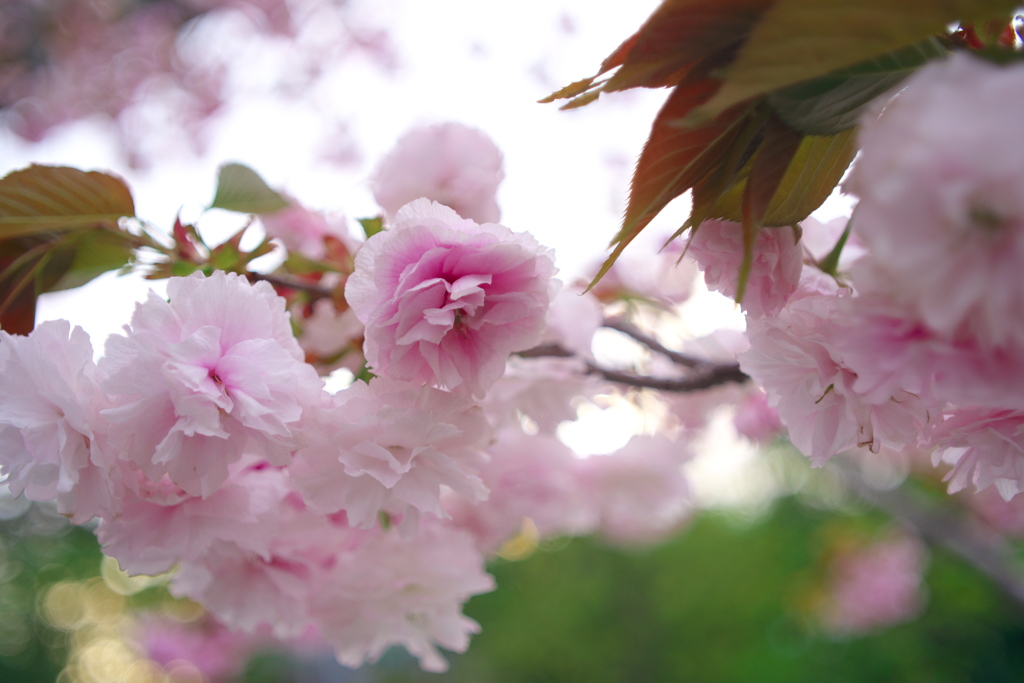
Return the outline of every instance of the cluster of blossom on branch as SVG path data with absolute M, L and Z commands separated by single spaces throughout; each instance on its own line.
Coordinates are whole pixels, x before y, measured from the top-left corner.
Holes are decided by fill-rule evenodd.
M 682 466 L 691 451 L 666 436 L 637 437 L 618 453 L 581 459 L 554 435 L 559 422 L 575 418 L 574 398 L 611 391 L 592 363 L 590 339 L 603 321 L 598 299 L 560 288 L 552 253 L 530 236 L 494 223 L 479 223 L 425 197 L 406 203 L 361 244 L 329 219 L 290 203 L 261 185 L 271 202 L 261 220 L 294 249 L 277 273 L 251 273 L 236 240 L 208 249 L 193 226 L 176 225 L 173 245 L 149 244 L 166 258 L 151 273 L 196 271 L 168 281 L 166 298 L 153 293 L 138 305 L 123 334 L 110 336 L 97 363 L 88 335 L 64 321 L 44 321 L 25 337 L 0 332 L 0 463 L 12 493 L 55 504 L 78 524 L 95 518 L 102 549 L 131 574 L 158 574 L 174 569 L 171 592 L 193 598 L 229 627 L 287 638 L 318 632 L 348 666 L 375 659 L 391 644 L 403 644 L 430 671 L 446 667 L 437 646 L 461 652 L 478 626 L 460 613 L 465 599 L 494 588 L 483 562 L 519 533 L 539 538 L 599 531 L 626 542 L 653 540 L 677 528 L 691 510 Z M 448 123 L 407 137 L 377 175 L 378 192 L 391 198 L 406 192 L 439 196 L 473 214 L 474 201 L 493 219 L 502 157 L 480 132 Z M 345 363 L 363 378 L 332 394 L 325 389 L 321 374 Z M 231 252 L 243 273 L 208 267 Z M 390 170 L 418 172 L 411 190 Z M 230 190 L 231 175 L 225 172 L 216 203 Z M 308 336 L 318 336 L 318 351 L 303 351 Z M 446 154 L 421 154 L 422 144 Z
M 1024 377 L 1020 372 L 1024 341 L 1019 322 L 1022 299 L 1019 274 L 1024 257 L 1024 163 L 1007 143 L 1017 128 L 1013 95 L 1024 82 L 1024 71 L 1015 66 L 1001 67 L 961 53 L 918 72 L 878 118 L 868 118 L 861 131 L 862 151 L 845 186 L 859 200 L 852 217 L 852 235 L 863 254 L 834 278 L 786 278 L 766 269 L 763 276 L 777 284 L 776 315 L 755 316 L 748 308 L 750 351 L 740 356 L 741 367 L 765 387 L 788 427 L 792 442 L 818 464 L 854 446 L 934 449 L 934 460 L 951 463 L 950 490 L 995 485 L 1007 499 L 1024 489 Z M 779 264 L 790 243 L 780 239 Z M 755 261 L 751 283 L 762 277 Z
M 402 644 L 430 671 L 446 667 L 437 646 L 461 652 L 479 626 L 461 613 L 467 598 L 494 588 L 483 563 L 509 540 L 600 532 L 624 542 L 653 541 L 682 524 L 690 507 L 683 464 L 716 407 L 736 405 L 736 429 L 754 439 L 769 439 L 784 424 L 794 445 L 819 465 L 849 449 L 925 451 L 952 465 L 950 489 L 995 487 L 1008 499 L 1024 488 L 1021 295 L 1014 268 L 1024 259 L 1024 167 L 1013 147 L 1015 104 L 1024 70 L 960 52 L 930 64 L 933 40 L 872 60 L 866 74 L 843 72 L 838 94 L 808 96 L 813 116 L 793 104 L 800 90 L 715 105 L 713 58 L 669 75 L 680 79 L 641 158 L 617 254 L 674 194 L 692 189 L 694 205 L 684 254 L 670 250 L 651 259 L 695 261 L 709 286 L 736 298 L 747 316 L 747 335 L 720 333 L 674 348 L 656 330 L 689 290 L 628 291 L 640 278 L 610 260 L 590 290 L 557 282 L 553 255 L 533 237 L 500 225 L 495 193 L 502 176 L 500 152 L 480 132 L 449 124 L 415 131 L 381 164 L 372 181 L 383 215 L 361 220 L 366 240 L 352 238 L 343 220 L 317 214 L 275 192 L 245 166 L 224 166 L 212 207 L 253 215 L 289 252 L 277 271 L 256 273 L 249 264 L 275 248 L 269 239 L 246 252 L 241 231 L 221 245 L 208 246 L 196 226 L 176 221 L 169 237 L 136 220 L 128 188 L 110 175 L 36 166 L 0 180 L 2 281 L 10 287 L 0 307 L 0 466 L 13 493 L 51 502 L 77 523 L 96 518 L 103 550 L 134 575 L 174 571 L 170 590 L 198 601 L 229 627 L 286 638 L 318 632 L 348 666 L 376 659 L 389 645 Z M 65 321 L 43 322 L 23 337 L 7 321 L 29 328 L 34 296 L 136 258 L 151 278 L 170 277 L 166 298 L 151 293 L 96 363 L 88 336 Z M 649 414 L 654 427 L 613 454 L 579 458 L 557 435 L 559 424 L 576 419 L 579 402 L 601 396 L 632 400 Z M 921 554 L 911 541 L 869 566 L 896 566 L 899 615 L 861 614 L 835 627 L 850 632 L 915 612 Z M 859 200 L 851 220 L 823 225 L 810 217 L 854 154 L 854 114 L 861 117 L 861 155 L 844 187 Z M 630 337 L 648 355 L 632 367 L 611 367 L 594 353 L 592 339 L 601 326 Z M 602 66 L 635 76 L 649 25 Z M 894 68 L 907 80 L 901 94 L 867 106 Z M 344 365 L 357 379 L 331 394 L 322 377 Z M 664 172 L 679 150 L 697 154 L 682 175 Z M 74 246 L 113 243 L 98 263 Z M 856 595 L 862 570 L 850 569 L 848 584 Z M 594 78 L 562 95 L 584 97 Z M 685 175 L 714 157 L 703 177 Z M 644 186 L 674 177 L 669 188 Z

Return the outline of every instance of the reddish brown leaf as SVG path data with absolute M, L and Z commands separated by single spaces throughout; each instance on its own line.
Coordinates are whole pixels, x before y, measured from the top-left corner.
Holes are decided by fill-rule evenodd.
M 0 299 L 0 329 L 11 334 L 27 335 L 33 330 L 36 304 L 36 292 L 32 284 L 32 271 L 38 260 L 28 263 L 24 263 L 23 254 L 35 245 L 35 240 L 28 238 L 0 242 Z M 20 265 L 14 263 L 19 259 L 23 261 Z
M 667 0 L 656 10 L 635 35 L 613 55 L 622 65 L 602 90 L 612 91 L 638 87 L 663 87 L 676 84 L 681 77 L 699 65 L 704 67 L 698 77 L 706 76 L 711 69 L 725 65 L 733 59 L 736 51 L 756 25 L 762 13 L 773 4 L 776 0 Z M 602 72 L 610 70 L 605 64 L 613 63 L 606 60 Z M 627 44 L 630 48 L 619 56 Z
M 764 219 L 788 168 L 799 148 L 803 137 L 801 133 L 790 128 L 773 116 L 767 121 L 764 140 L 754 157 L 750 173 L 746 180 L 742 206 L 743 222 L 743 258 L 738 279 L 736 301 L 741 302 L 749 276 L 757 236 L 762 227 Z
M 760 17 L 776 0 L 665 0 L 639 29 L 606 58 L 595 76 L 572 83 L 540 101 L 549 102 L 558 99 L 577 98 L 564 108 L 582 106 L 596 99 L 598 93 L 641 87 L 666 87 L 678 84 L 684 79 L 701 80 L 732 61 L 736 52 L 756 25 Z M 599 77 L 617 68 L 610 78 L 598 81 Z
M 689 190 L 700 180 L 719 171 L 735 145 L 740 142 L 749 121 L 750 107 L 741 105 L 698 127 L 679 126 L 679 120 L 712 95 L 718 85 L 713 80 L 704 81 L 677 86 L 657 116 L 634 173 L 629 200 L 622 228 L 613 240 L 614 250 L 594 280 L 599 280 L 626 246 L 669 202 Z
M 55 231 L 92 227 L 98 225 L 115 225 L 120 216 L 134 216 L 134 204 L 129 190 L 122 179 L 98 172 L 85 172 L 74 168 L 33 165 L 26 169 L 14 172 L 0 179 L 0 240 Z

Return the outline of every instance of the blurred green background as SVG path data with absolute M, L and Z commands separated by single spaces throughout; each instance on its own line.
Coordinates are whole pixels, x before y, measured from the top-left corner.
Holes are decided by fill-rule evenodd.
M 1024 681 L 1024 614 L 970 566 L 933 547 L 926 570 L 927 604 L 920 618 L 859 637 L 832 637 L 817 627 L 811 610 L 824 582 L 824 562 L 838 538 L 862 536 L 892 525 L 891 520 L 862 505 L 820 505 L 820 501 L 799 493 L 778 499 L 763 512 L 705 511 L 673 540 L 651 548 L 621 549 L 592 538 L 544 544 L 523 561 L 498 560 L 490 566 L 500 588 L 470 601 L 465 611 L 484 627 L 465 655 L 451 655 L 451 670 L 443 675 L 420 673 L 413 658 L 394 648 L 375 666 L 348 672 L 326 656 L 302 659 L 267 650 L 252 658 L 239 679 L 248 683 L 343 681 L 454 681 L 503 683 L 661 681 L 735 682 L 906 681 Z M 142 666 L 117 634 L 131 628 L 131 614 L 171 600 L 160 586 L 123 596 L 108 588 L 112 580 L 99 578 L 102 557 L 90 530 L 72 527 L 43 506 L 6 511 L 0 526 L 0 681 L 7 683 L 97 681 L 200 681 L 179 672 L 170 678 L 155 666 Z M 80 666 L 87 649 L 98 665 Z M 76 648 L 79 666 L 64 669 Z M 78 602 L 60 601 L 73 592 Z

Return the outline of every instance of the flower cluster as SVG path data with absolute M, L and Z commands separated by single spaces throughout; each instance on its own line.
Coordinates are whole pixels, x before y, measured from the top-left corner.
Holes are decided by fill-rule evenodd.
M 741 356 L 742 367 L 764 387 L 789 430 L 793 443 L 820 465 L 838 452 L 855 446 L 934 449 L 934 460 L 955 465 L 948 476 L 951 493 L 974 483 L 979 489 L 994 485 L 1007 499 L 1024 489 L 1024 376 L 1024 341 L 1019 312 L 1024 302 L 1017 272 L 1024 255 L 1024 163 L 1006 141 L 1016 136 L 1015 99 L 1020 99 L 1024 68 L 996 65 L 958 53 L 913 75 L 904 91 L 864 120 L 861 135 L 862 151 L 844 188 L 860 199 L 852 215 L 855 262 L 841 262 L 840 283 L 806 265 L 794 292 L 792 278 L 771 274 L 776 300 L 790 300 L 773 314 L 748 321 L 751 350 Z M 763 280 L 755 261 L 750 282 Z
M 93 520 L 102 549 L 132 575 L 172 572 L 171 593 L 197 601 L 223 625 L 255 636 L 291 639 L 317 632 L 348 667 L 376 659 L 391 645 L 402 645 L 432 672 L 448 666 L 438 647 L 461 652 L 479 627 L 460 608 L 470 597 L 494 588 L 483 563 L 528 524 L 542 537 L 599 532 L 622 542 L 651 541 L 675 530 L 689 515 L 687 484 L 681 468 L 690 453 L 666 437 L 638 438 L 617 453 L 582 460 L 553 434 L 561 421 L 576 418 L 571 399 L 603 390 L 579 358 L 509 357 L 542 344 L 563 345 L 586 358 L 602 316 L 595 299 L 575 292 L 559 298 L 553 255 L 530 235 L 463 216 L 427 196 L 396 210 L 388 227 L 359 245 L 297 205 L 262 222 L 291 248 L 312 259 L 344 254 L 351 271 L 331 274 L 344 302 L 321 299 L 294 319 L 284 300 L 266 280 L 218 271 L 169 279 L 166 298 L 150 293 L 120 334 L 109 337 L 98 363 L 88 335 L 64 321 L 43 322 L 28 337 L 0 333 L 0 467 L 13 494 L 51 502 L 78 524 Z M 322 359 L 314 350 L 360 339 L 369 377 L 330 394 L 313 361 Z

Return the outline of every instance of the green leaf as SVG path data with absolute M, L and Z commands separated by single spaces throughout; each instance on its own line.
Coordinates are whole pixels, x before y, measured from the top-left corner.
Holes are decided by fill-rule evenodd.
M 190 275 L 201 269 L 200 265 L 182 261 L 174 261 L 170 266 L 170 271 L 168 276 L 173 276 L 182 277 Z
M 834 136 L 806 136 L 781 181 L 763 222 L 766 227 L 778 227 L 794 225 L 803 220 L 826 200 L 838 184 L 855 155 L 857 150 L 856 129 L 850 129 Z
M 55 252 L 70 252 L 71 258 L 67 267 L 57 280 L 48 286 L 44 291 L 57 291 L 81 286 L 104 273 L 122 268 L 130 264 L 133 258 L 135 244 L 130 234 L 103 230 L 80 234 L 64 239 Z
M 924 41 L 817 79 L 778 90 L 768 95 L 768 102 L 780 118 L 793 128 L 809 135 L 833 135 L 856 126 L 863 109 L 877 97 L 891 90 L 917 69 L 931 60 L 946 55 L 946 50 L 936 38 L 932 37 Z
M 289 252 L 283 268 L 288 274 L 297 275 L 308 275 L 320 273 L 335 272 L 341 272 L 334 265 L 311 259 L 297 252 Z
M 837 274 L 839 262 L 844 248 L 851 233 L 853 220 L 848 220 L 843 232 L 831 251 L 818 264 L 819 269 L 823 272 L 835 277 Z
M 787 86 L 810 80 L 891 52 L 945 32 L 948 25 L 958 21 L 968 22 L 1004 15 L 1008 18 L 1018 4 L 1018 0 L 778 0 L 765 14 L 729 69 L 719 92 L 690 116 L 693 122 L 707 120 L 736 104 Z
M 358 221 L 362 227 L 367 239 L 380 232 L 384 229 L 383 216 L 377 216 L 370 218 L 359 218 Z
M 34 165 L 28 168 L 10 173 L 0 181 L 0 240 L 60 231 L 89 228 L 99 225 L 116 226 L 118 219 L 125 216 L 134 216 L 135 211 L 131 193 L 124 181 L 114 176 L 98 172 L 85 172 L 74 168 Z
M 271 213 L 286 208 L 290 202 L 277 192 L 270 188 L 256 172 L 246 166 L 236 163 L 224 164 L 220 169 L 217 188 L 211 207 L 244 213 L 264 214 Z
M 826 200 L 841 178 L 856 152 L 856 129 L 850 129 L 837 135 L 829 136 L 805 136 L 782 177 L 762 221 L 763 227 L 779 227 L 793 225 L 803 220 Z M 739 222 L 743 220 L 742 204 L 746 183 L 750 170 L 749 165 L 740 175 L 738 182 L 727 192 L 714 199 L 712 206 L 706 212 L 706 218 L 717 218 Z M 694 189 L 694 204 L 712 200 L 698 193 L 699 186 Z
M 587 91 L 592 85 L 597 77 L 589 77 L 572 83 L 539 100 L 538 103 L 544 104 L 553 102 L 559 99 L 566 99 L 573 98 Z

